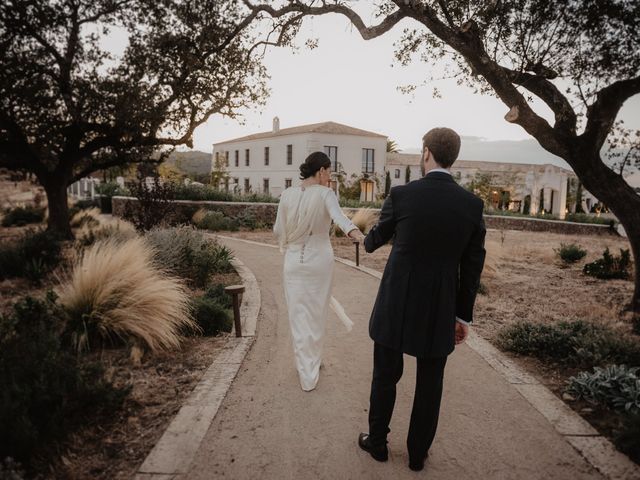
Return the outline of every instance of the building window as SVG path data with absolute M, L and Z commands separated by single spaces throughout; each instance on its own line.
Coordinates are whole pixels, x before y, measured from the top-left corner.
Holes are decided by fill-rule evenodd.
M 270 151 L 268 146 L 264 148 L 264 162 L 265 166 L 268 166 L 269 164 L 269 155 Z
M 235 150 L 235 157 L 234 159 L 235 163 L 235 167 L 239 167 L 239 150 Z
M 265 194 L 269 194 L 269 180 L 268 178 L 264 178 L 263 181 L 263 193 Z
M 329 158 L 331 162 L 331 167 L 334 172 L 338 172 L 337 164 L 338 160 L 337 151 L 338 146 L 324 146 L 324 152 Z
M 374 173 L 375 166 L 374 159 L 374 149 L 363 148 L 362 153 L 362 173 Z
M 290 188 L 292 185 L 292 179 L 285 179 L 285 189 L 288 188 Z
M 400 177 L 400 173 L 401 175 L 400 169 L 395 169 L 394 173 L 394 177 L 395 179 L 399 179 Z
M 287 144 L 287 160 L 286 164 L 288 165 L 292 165 L 293 157 L 293 145 L 289 144 L 288 146 Z
M 219 158 L 219 152 L 215 152 L 215 161 L 218 162 Z
M 245 151 L 245 166 L 250 166 L 250 151 L 251 150 L 247 149 Z
M 230 181 L 229 177 L 225 177 L 224 181 L 225 191 L 228 192 L 229 190 L 229 181 Z
M 245 178 L 244 181 L 244 192 L 246 193 L 250 193 L 251 189 L 250 180 L 249 178 Z
M 226 151 L 225 154 L 225 165 L 228 169 L 229 165 L 229 151 Z

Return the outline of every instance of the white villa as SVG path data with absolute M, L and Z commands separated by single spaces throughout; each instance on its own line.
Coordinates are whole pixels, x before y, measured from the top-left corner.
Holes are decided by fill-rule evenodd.
M 491 193 L 491 207 L 523 213 L 537 214 L 544 211 L 556 215 L 562 219 L 567 212 L 567 198 L 569 181 L 577 178 L 573 171 L 550 164 L 534 164 L 461 160 L 455 162 L 451 169 L 454 176 L 460 184 L 465 185 L 476 179 L 478 174 L 487 175 L 494 189 Z M 421 154 L 388 153 L 387 158 L 387 168 L 390 173 L 392 186 L 404 184 L 406 179 L 406 168 L 410 170 L 410 180 L 421 178 Z M 599 201 L 587 191 L 583 191 L 582 206 L 586 212 Z
M 284 189 L 297 183 L 299 176 L 299 166 L 309 154 L 315 151 L 324 151 L 333 162 L 332 170 L 349 180 L 356 177 L 363 177 L 361 201 L 373 201 L 380 192 L 378 188 L 384 188 L 387 136 L 332 122 L 326 122 L 281 129 L 279 119 L 274 117 L 272 131 L 254 134 L 213 144 L 213 168 L 223 167 L 229 178 L 225 182 L 225 188 L 239 192 L 268 193 L 278 198 Z M 334 189 L 338 189 L 338 182 L 334 180 Z M 377 178 L 380 186 L 375 182 Z

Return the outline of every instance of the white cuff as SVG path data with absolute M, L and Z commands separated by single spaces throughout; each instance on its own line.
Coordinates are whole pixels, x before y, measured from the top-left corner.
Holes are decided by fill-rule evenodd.
M 459 318 L 460 317 L 456 317 L 456 321 L 466 326 L 470 326 L 470 322 L 468 322 Z

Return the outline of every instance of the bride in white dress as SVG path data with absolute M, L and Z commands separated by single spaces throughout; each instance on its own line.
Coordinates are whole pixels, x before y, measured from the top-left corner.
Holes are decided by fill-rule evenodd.
M 296 365 L 302 389 L 306 391 L 314 390 L 318 381 L 326 323 L 331 294 L 334 260 L 329 234 L 332 220 L 346 234 L 354 240 L 361 241 L 365 238 L 362 233 L 344 214 L 333 191 L 328 187 L 331 171 L 331 162 L 327 155 L 322 152 L 311 153 L 300 167 L 302 181 L 300 186 L 287 188 L 280 199 L 274 230 L 284 256 L 284 288 L 292 337 Z

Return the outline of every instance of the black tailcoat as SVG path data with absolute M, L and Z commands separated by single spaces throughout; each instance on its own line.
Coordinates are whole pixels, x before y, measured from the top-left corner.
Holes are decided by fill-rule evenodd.
M 375 342 L 416 357 L 436 357 L 449 355 L 455 347 L 454 337 L 456 317 L 468 322 L 472 321 L 473 308 L 485 257 L 484 240 L 483 201 L 458 185 L 448 172 L 431 172 L 423 178 L 392 189 L 382 208 L 378 224 L 369 232 L 364 243 L 367 252 L 372 252 L 393 238 L 393 246 L 386 266 L 370 321 L 370 336 Z

